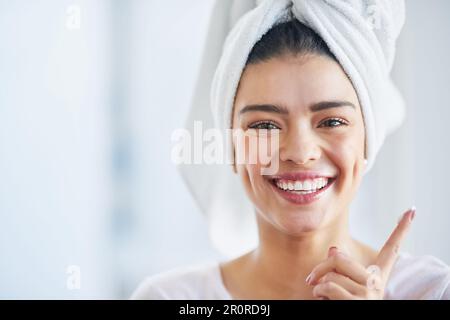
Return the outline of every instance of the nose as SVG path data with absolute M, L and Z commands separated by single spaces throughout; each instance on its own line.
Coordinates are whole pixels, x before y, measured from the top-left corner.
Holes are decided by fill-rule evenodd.
M 289 130 L 282 138 L 280 135 L 280 161 L 291 161 L 297 164 L 305 165 L 309 162 L 320 159 L 321 149 L 317 137 L 308 125 L 299 125 Z

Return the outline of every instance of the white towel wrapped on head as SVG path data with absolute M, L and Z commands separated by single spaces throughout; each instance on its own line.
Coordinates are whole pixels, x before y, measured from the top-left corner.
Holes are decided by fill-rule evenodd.
M 326 43 L 350 79 L 358 96 L 364 120 L 366 137 L 366 173 L 371 169 L 377 154 L 386 137 L 402 124 L 404 116 L 404 103 L 390 76 L 395 54 L 395 44 L 405 20 L 404 0 L 263 0 L 253 9 L 241 17 L 226 38 L 220 58 L 212 80 L 210 96 L 210 105 L 215 125 L 223 130 L 231 128 L 233 103 L 240 78 L 250 52 L 258 40 L 277 23 L 283 22 L 294 17 L 315 31 Z M 234 256 L 252 248 L 257 244 L 257 237 L 253 210 L 240 185 L 239 181 L 229 166 L 224 165 L 220 168 L 209 169 L 205 167 L 181 166 L 182 174 L 197 201 L 208 218 L 210 236 L 215 246 L 227 255 Z M 199 90 L 194 97 L 191 120 L 210 119 L 208 107 L 204 102 L 207 92 Z M 207 88 L 205 81 L 211 80 L 211 69 L 204 69 L 199 79 L 199 85 Z M 227 155 L 232 157 L 232 141 L 228 139 L 225 146 Z M 246 0 L 246 7 L 250 6 L 256 2 Z

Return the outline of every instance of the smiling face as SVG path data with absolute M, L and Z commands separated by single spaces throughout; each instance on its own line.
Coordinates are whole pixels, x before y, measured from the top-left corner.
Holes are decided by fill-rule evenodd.
M 261 175 L 261 169 L 264 165 L 259 161 L 253 164 L 237 164 L 236 168 L 248 195 L 257 210 L 259 216 L 283 233 L 294 235 L 314 230 L 347 219 L 346 213 L 360 183 L 364 167 L 364 149 L 365 135 L 363 118 L 356 93 L 350 81 L 338 63 L 327 57 L 315 55 L 303 56 L 284 55 L 266 61 L 248 65 L 242 75 L 236 95 L 233 116 L 233 128 L 251 132 L 261 139 L 264 132 L 269 135 L 278 134 L 279 142 L 279 152 L 272 154 L 272 161 L 279 161 L 276 175 Z M 249 149 L 237 150 L 235 144 L 235 152 L 243 152 L 249 160 Z

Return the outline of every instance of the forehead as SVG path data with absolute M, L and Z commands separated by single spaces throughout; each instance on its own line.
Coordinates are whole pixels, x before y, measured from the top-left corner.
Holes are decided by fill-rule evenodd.
M 243 73 L 240 81 L 236 99 L 236 109 L 238 110 L 248 103 L 279 103 L 288 106 L 306 106 L 320 101 L 341 99 L 350 101 L 357 105 L 358 101 L 356 93 L 350 81 L 338 63 L 328 57 L 314 55 L 316 56 L 306 56 L 300 57 L 288 56 L 273 58 L 267 61 L 247 66 Z

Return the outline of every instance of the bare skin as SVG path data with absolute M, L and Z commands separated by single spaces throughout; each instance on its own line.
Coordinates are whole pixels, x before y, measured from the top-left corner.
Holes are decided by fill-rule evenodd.
M 316 265 L 326 259 L 328 248 L 332 246 L 328 244 L 315 244 L 311 243 L 318 240 L 317 234 L 308 239 L 294 240 L 288 239 L 272 241 L 266 245 L 260 245 L 257 249 L 230 261 L 221 266 L 222 277 L 226 288 L 234 299 L 315 299 L 312 287 L 305 282 L 306 278 Z M 367 266 L 373 264 L 378 252 L 352 238 L 347 242 L 326 242 L 339 247 L 349 246 L 343 243 L 350 243 L 350 255 L 356 260 Z M 275 245 L 280 242 L 284 242 L 284 247 Z M 313 248 L 320 247 L 320 251 Z
M 308 205 L 301 205 L 290 203 L 276 195 L 264 176 L 260 175 L 262 164 L 236 164 L 235 171 L 240 177 L 249 198 L 254 204 L 260 241 L 256 249 L 221 265 L 222 278 L 225 286 L 234 299 L 352 299 L 381 298 L 401 241 L 409 226 L 412 215 L 409 210 L 394 232 L 388 246 L 379 252 L 351 238 L 348 228 L 348 209 L 360 185 L 364 167 L 364 121 L 355 89 L 337 62 L 322 56 L 282 56 L 247 67 L 242 76 L 236 96 L 233 114 L 233 128 L 277 130 L 280 138 L 279 171 L 283 173 L 313 170 L 335 175 L 337 180 L 324 197 Z M 368 274 L 365 268 L 376 263 L 384 274 L 379 280 L 382 286 L 376 290 L 369 290 L 366 285 Z M 338 106 L 313 112 L 310 106 L 323 101 L 344 101 L 353 106 Z M 250 112 L 241 112 L 247 105 L 275 104 L 283 113 L 257 109 Z M 314 276 L 307 278 L 313 270 Z

